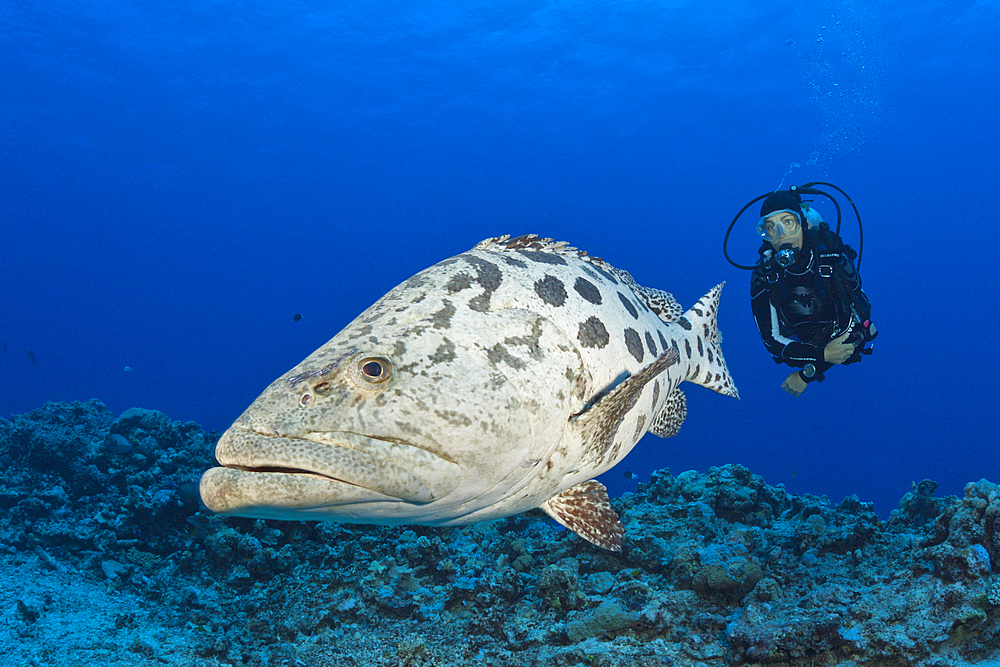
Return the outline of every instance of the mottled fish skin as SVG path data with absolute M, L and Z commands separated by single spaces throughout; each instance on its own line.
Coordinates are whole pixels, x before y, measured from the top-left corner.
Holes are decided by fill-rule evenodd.
M 686 380 L 738 398 L 723 358 L 716 323 L 720 284 L 685 313 L 670 294 L 637 285 L 628 273 L 564 244 L 533 236 L 488 238 L 471 250 L 434 265 L 393 289 L 321 348 L 269 386 L 220 439 L 215 454 L 222 466 L 205 472 L 200 485 L 203 501 L 214 511 L 257 518 L 325 520 L 382 524 L 458 525 L 507 516 L 539 507 L 585 538 L 607 549 L 620 550 L 622 530 L 602 485 L 590 479 L 619 463 L 647 430 L 664 437 L 677 434 L 687 405 L 678 384 Z

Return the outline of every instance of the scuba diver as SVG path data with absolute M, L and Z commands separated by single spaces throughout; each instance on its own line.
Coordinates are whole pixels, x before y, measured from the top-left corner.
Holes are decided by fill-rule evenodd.
M 782 382 L 782 388 L 792 395 L 799 396 L 811 382 L 824 380 L 825 372 L 834 365 L 855 363 L 873 350 L 867 346 L 877 335 L 877 329 L 871 321 L 871 304 L 863 291 L 859 272 L 861 256 L 839 237 L 841 212 L 836 198 L 811 186 L 823 185 L 835 188 L 851 202 L 862 234 L 859 250 L 863 250 L 863 231 L 857 209 L 846 193 L 829 183 L 811 183 L 762 195 L 748 203 L 733 220 L 725 236 L 723 250 L 728 261 L 739 268 L 751 270 L 751 308 L 760 336 L 775 362 L 798 368 Z M 763 198 L 757 230 L 763 241 L 758 251 L 758 262 L 752 266 L 739 265 L 727 255 L 728 238 L 736 222 L 749 207 Z M 801 194 L 826 196 L 836 205 L 838 217 L 836 231 L 831 230 L 820 214 L 801 198 Z

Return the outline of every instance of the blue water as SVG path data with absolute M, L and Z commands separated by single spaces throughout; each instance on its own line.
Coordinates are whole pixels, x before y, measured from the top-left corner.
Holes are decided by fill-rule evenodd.
M 627 461 L 603 477 L 615 494 L 635 487 L 621 471 L 700 469 L 735 461 L 796 493 L 828 494 L 834 502 L 854 492 L 885 516 L 915 480 L 935 478 L 945 493 L 960 493 L 966 480 L 1000 478 L 997 452 L 998 260 L 995 223 L 998 133 L 1000 6 L 995 2 L 829 3 L 641 2 L 143 2 L 0 0 L 0 339 L 0 416 L 31 410 L 47 401 L 101 398 L 116 412 L 137 405 L 224 430 L 272 379 L 294 366 L 399 281 L 492 235 L 534 232 L 568 241 L 633 273 L 639 283 L 672 291 L 686 308 L 716 282 L 727 280 L 720 321 L 727 361 L 743 397 L 738 402 L 689 384 L 689 419 L 676 439 L 644 438 Z M 865 230 L 863 278 L 881 336 L 864 363 L 831 370 L 826 381 L 794 399 L 779 389 L 788 368 L 775 366 L 758 338 L 748 307 L 748 275 L 727 264 L 720 249 L 725 227 L 746 201 L 771 189 L 814 180 L 832 181 L 859 205 Z M 755 259 L 754 215 L 748 215 L 734 235 L 731 253 L 747 264 Z M 848 217 L 842 235 L 857 246 L 857 228 Z

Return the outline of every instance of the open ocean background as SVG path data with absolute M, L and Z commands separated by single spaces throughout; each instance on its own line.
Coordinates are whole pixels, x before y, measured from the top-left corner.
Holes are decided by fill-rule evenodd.
M 197 2 L 0 0 L 0 417 L 31 410 L 47 402 L 100 398 L 116 413 L 137 405 L 224 430 L 270 382 L 324 343 L 381 295 L 412 274 L 493 235 L 535 233 L 566 241 L 631 272 L 640 284 L 671 291 L 686 308 L 718 281 L 726 280 L 720 323 L 727 362 L 743 398 L 738 402 L 688 384 L 689 416 L 680 435 L 667 441 L 647 436 L 624 463 L 602 477 L 615 495 L 636 488 L 624 469 L 641 475 L 665 466 L 675 473 L 736 462 L 797 494 L 857 495 L 885 517 L 913 482 L 929 477 L 956 495 L 970 479 L 1000 480 L 995 374 L 1000 366 L 996 224 L 1000 99 L 999 2 L 656 2 L 636 1 L 396 2 L 219 1 Z M 779 389 L 788 367 L 774 365 L 757 335 L 748 304 L 748 273 L 729 266 L 720 249 L 726 227 L 745 202 L 767 191 L 818 179 L 845 189 L 861 210 L 865 234 L 862 274 L 881 336 L 863 363 L 835 369 L 796 400 Z M 756 259 L 756 204 L 734 231 L 730 253 L 745 264 Z M 842 236 L 857 248 L 854 218 L 845 214 Z M 833 209 L 820 200 L 818 208 L 833 223 Z

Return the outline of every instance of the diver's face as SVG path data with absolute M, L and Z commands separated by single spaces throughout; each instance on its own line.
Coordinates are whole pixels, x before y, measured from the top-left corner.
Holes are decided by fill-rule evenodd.
M 802 229 L 795 215 L 787 211 L 781 211 L 765 218 L 764 226 L 768 233 L 770 242 L 776 251 L 783 245 L 789 244 L 798 249 L 802 247 Z

